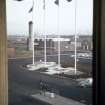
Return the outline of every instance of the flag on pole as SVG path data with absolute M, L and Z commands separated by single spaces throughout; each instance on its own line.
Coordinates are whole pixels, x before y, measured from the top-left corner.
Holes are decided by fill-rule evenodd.
M 68 0 L 66 1 L 71 2 L 73 0 Z
M 43 0 L 43 8 L 45 11 L 45 0 Z
M 55 2 L 54 3 L 59 6 L 59 0 L 55 0 Z
M 30 14 L 33 10 L 34 6 L 34 2 L 33 0 L 33 4 L 29 11 Z
M 22 0 L 14 0 L 17 1 L 24 1 Z
M 55 0 L 55 2 L 54 3 L 59 6 L 59 0 Z M 66 0 L 67 2 L 71 2 L 73 0 Z
M 29 11 L 29 13 L 33 11 L 33 6 L 32 6 Z

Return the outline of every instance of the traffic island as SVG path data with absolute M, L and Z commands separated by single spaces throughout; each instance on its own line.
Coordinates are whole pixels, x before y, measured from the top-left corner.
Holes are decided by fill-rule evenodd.
M 38 70 L 44 68 L 46 68 L 51 67 L 56 65 L 56 63 L 54 62 L 45 62 L 47 63 L 40 61 L 42 62 L 35 62 L 35 64 L 28 64 L 25 66 L 27 70 L 32 70 L 30 71 Z

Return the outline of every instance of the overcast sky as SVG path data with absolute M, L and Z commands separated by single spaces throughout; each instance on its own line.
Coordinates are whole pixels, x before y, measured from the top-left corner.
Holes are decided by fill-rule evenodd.
M 32 0 L 26 0 L 19 2 L 12 0 L 7 0 L 7 29 L 8 35 L 12 34 L 21 35 L 28 35 L 28 23 L 32 18 L 32 13 L 27 12 L 29 11 L 29 10 L 32 6 Z M 77 0 L 77 4 L 76 9 L 77 9 L 76 16 L 76 25 L 77 33 L 82 34 L 92 34 L 93 22 L 93 0 Z M 68 2 L 65 0 L 60 0 L 59 13 L 59 34 L 66 35 L 74 34 L 75 32 L 75 0 L 70 1 L 72 2 Z M 46 0 L 45 20 L 45 30 L 46 34 L 57 34 L 58 30 L 57 29 L 57 14 L 58 6 L 54 4 L 54 1 L 56 0 Z M 43 7 L 43 0 L 35 0 L 34 20 L 35 24 L 34 23 L 35 28 L 35 32 L 37 35 L 41 35 L 44 32 L 43 17 L 44 12 Z

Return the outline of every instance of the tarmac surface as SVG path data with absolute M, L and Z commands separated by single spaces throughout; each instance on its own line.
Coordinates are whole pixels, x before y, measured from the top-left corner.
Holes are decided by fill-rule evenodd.
M 56 90 L 57 93 L 61 96 L 75 100 L 86 104 L 87 105 L 92 105 L 92 88 L 82 88 L 79 86 L 78 85 L 76 81 L 70 78 L 63 78 L 60 76 L 53 75 L 49 75 L 43 74 L 39 72 L 24 70 L 26 69 L 21 68 L 21 65 L 28 64 L 32 62 L 32 59 L 26 58 L 22 59 L 21 58 L 17 59 L 9 59 L 8 62 L 9 68 L 8 66 L 9 76 L 9 105 L 49 105 L 48 103 L 44 103 L 39 100 L 36 99 L 36 100 L 29 96 L 32 94 L 36 94 L 39 93 L 40 89 L 40 80 L 42 80 L 48 85 L 50 89 L 52 88 Z
M 49 92 L 45 92 L 45 95 L 41 94 L 38 94 L 32 95 L 32 97 L 41 101 L 44 102 L 48 103 L 52 105 L 86 105 L 84 104 L 74 100 L 63 97 L 56 94 L 51 93 Z

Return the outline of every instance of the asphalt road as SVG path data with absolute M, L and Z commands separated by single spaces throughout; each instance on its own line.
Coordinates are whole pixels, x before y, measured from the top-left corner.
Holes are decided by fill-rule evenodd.
M 41 79 L 46 82 L 49 86 L 51 88 L 52 88 L 56 89 L 58 94 L 65 97 L 74 99 L 75 100 L 80 101 L 86 103 L 86 105 L 91 105 L 92 101 L 92 89 L 90 88 L 82 88 L 77 85 L 77 82 L 69 78 L 63 78 L 54 76 L 50 76 L 45 74 L 42 74 L 38 72 L 25 70 L 26 69 L 21 68 L 21 65 L 28 64 L 32 62 L 32 59 L 28 59 L 24 58 L 26 59 L 9 59 L 8 62 L 9 68 L 8 66 L 9 72 L 9 105 L 47 105 L 47 103 L 44 103 L 37 100 L 31 98 L 30 95 L 39 92 L 40 85 L 39 84 Z M 57 61 L 55 56 L 55 60 L 53 56 L 53 60 Z M 52 59 L 50 56 L 49 60 Z M 39 58 L 35 59 L 38 60 Z M 65 59 L 64 57 L 63 59 Z

